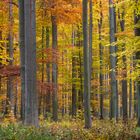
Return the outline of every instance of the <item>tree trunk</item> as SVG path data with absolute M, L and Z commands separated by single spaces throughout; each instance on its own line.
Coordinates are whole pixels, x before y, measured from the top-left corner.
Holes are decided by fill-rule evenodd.
M 132 116 L 132 79 L 130 79 L 129 82 L 129 117 L 131 120 Z
M 100 14 L 100 18 L 98 22 L 99 37 L 99 43 L 100 41 L 99 46 L 100 61 L 100 119 L 103 119 L 103 47 L 101 42 L 102 40 L 102 33 L 101 35 L 102 31 L 102 20 L 103 16 L 102 11 L 102 4 L 100 0 L 100 9 L 101 7 L 100 11 L 101 9 Z
M 9 33 L 8 41 L 9 39 L 8 47 L 8 51 L 10 60 L 9 61 L 9 65 L 12 66 L 13 64 L 13 11 L 12 0 L 10 0 L 9 7 L 9 20 L 10 24 Z M 8 83 L 7 88 L 8 95 L 7 93 L 8 96 L 9 104 L 10 117 L 14 117 L 14 94 L 13 81 L 13 79 L 14 81 L 13 76 L 9 76 L 8 78 L 7 85 Z
M 90 63 L 89 61 L 90 65 L 90 78 L 92 81 L 92 45 L 93 47 L 92 43 L 93 39 L 93 34 L 92 36 L 93 32 L 93 5 L 92 0 L 90 0 L 89 3 L 89 59 Z
M 18 83 L 16 81 L 15 92 L 15 99 L 14 112 L 15 117 L 17 118 L 18 110 Z
M 137 90 L 138 102 L 138 119 L 137 126 L 140 127 L 140 81 L 138 81 L 137 84 Z
M 76 74 L 76 59 L 74 55 L 74 51 L 73 53 L 72 60 L 72 117 L 75 117 L 77 112 L 77 96 L 76 83 L 75 85 L 76 81 L 75 82 Z M 73 28 L 72 29 L 72 45 L 74 48 L 75 42 L 74 44 L 75 40 L 75 32 Z
M 135 97 L 133 96 L 132 95 L 133 81 L 131 75 L 132 77 L 132 72 L 133 62 L 133 58 L 131 55 L 130 59 L 131 63 L 130 64 L 130 74 L 129 87 L 129 117 L 130 119 L 133 118 L 133 115 L 134 111 L 133 110 L 132 107 L 132 97 Z M 132 112 L 133 111 L 133 112 L 133 113 Z
M 2 96 L 2 77 L 0 75 L 0 93 Z M 1 113 L 5 112 L 2 110 L 4 110 L 3 107 L 3 99 L 0 103 L 2 106 Z M 3 51 L 3 48 L 1 47 L 2 45 L 2 43 L 0 43 L 0 53 L 4 52 Z M 2 31 L 0 29 L 0 41 L 2 41 Z M 0 58 L 0 69 L 2 65 L 2 58 Z
M 51 110 L 50 106 L 51 108 L 50 104 L 51 106 L 51 94 L 50 85 L 51 79 L 50 75 L 51 77 L 50 72 L 50 65 L 48 62 L 46 65 L 46 69 L 47 83 L 49 84 L 46 92 L 47 96 L 46 94 L 46 113 L 51 113 L 50 112 Z M 49 27 L 46 27 L 46 48 L 49 48 L 50 44 L 50 32 Z M 46 115 L 47 118 L 47 114 Z
M 140 127 L 140 75 L 138 75 L 136 83 L 137 83 L 137 91 L 136 89 L 138 100 L 138 121 L 137 126 Z M 135 11 L 135 16 L 134 23 L 135 25 L 139 24 L 140 20 L 140 14 L 138 15 L 137 16 Z M 138 36 L 140 36 L 140 27 L 135 27 L 135 34 L 136 38 Z M 136 54 L 136 59 L 138 62 L 139 64 L 140 56 L 140 51 L 137 51 Z M 138 9 L 137 5 L 138 7 L 139 5 L 138 4 L 138 0 L 136 0 L 136 8 Z M 139 70 L 138 71 L 139 73 Z
M 19 0 L 19 39 L 20 55 L 20 63 L 21 67 L 20 71 L 21 75 L 21 116 L 22 122 L 24 122 L 25 116 L 25 38 L 24 23 L 24 0 Z
M 83 72 L 82 68 L 83 64 L 82 60 L 81 47 L 82 47 L 81 38 L 82 35 L 80 30 L 80 26 L 78 26 L 77 35 L 76 37 L 79 39 L 76 41 L 76 46 L 78 46 L 79 47 L 78 60 L 77 59 L 79 67 L 78 73 L 78 77 L 80 81 L 80 88 L 78 92 L 78 109 L 81 110 L 83 105 Z
M 28 125 L 38 126 L 38 99 L 36 87 L 36 23 L 35 4 L 35 0 L 28 0 L 24 1 L 24 9 L 25 31 L 25 124 Z
M 57 46 L 57 21 L 56 16 L 52 15 L 51 17 L 52 23 L 52 48 L 54 52 L 53 51 L 53 56 L 52 71 L 52 81 L 53 85 L 52 98 L 52 106 L 53 120 L 56 121 L 58 120 L 58 104 L 57 89 L 57 73 L 58 69 L 57 64 L 57 60 L 56 56 L 57 57 L 55 53 Z
M 113 0 L 109 0 L 109 8 L 110 24 L 110 45 L 111 43 L 110 49 L 110 64 L 111 68 L 110 66 L 111 71 L 110 75 L 111 81 L 111 111 L 110 109 L 111 113 L 111 118 L 115 118 L 116 121 L 117 119 L 118 113 L 117 115 L 118 109 L 118 100 L 117 102 L 118 98 L 117 84 L 116 75 L 116 66 L 117 62 L 116 53 L 116 45 L 115 47 L 112 43 L 114 43 L 116 40 L 115 36 L 116 28 L 116 22 L 115 17 L 116 19 L 115 12 L 115 8 L 113 4 Z
M 137 85 L 135 80 L 134 82 L 134 118 L 137 118 L 138 116 L 138 103 L 137 90 Z
M 42 28 L 42 49 L 41 58 L 42 56 L 41 60 L 42 58 L 41 71 L 41 82 L 43 85 L 44 81 L 44 33 L 45 29 L 43 25 Z M 39 100 L 39 104 L 38 109 L 39 107 L 38 111 L 39 115 L 43 114 L 43 106 L 44 102 L 43 97 L 44 96 L 43 91 L 44 91 L 42 86 L 39 88 L 41 88 L 40 91 Z
M 127 69 L 126 60 L 126 56 L 125 54 L 122 58 L 123 62 L 123 71 L 122 69 L 123 73 L 122 78 L 123 78 L 122 83 L 122 105 L 123 117 L 123 121 L 126 122 L 128 117 L 127 109 L 128 111 L 127 107 L 128 109 L 127 105 L 128 107 L 127 102 Z M 119 17 L 121 30 L 123 33 L 125 30 L 125 23 L 124 16 L 125 12 L 124 14 L 124 8 L 122 13 L 119 13 Z M 125 44 L 123 44 L 122 48 L 122 52 L 125 52 L 126 48 L 125 49 Z
M 90 73 L 89 54 L 88 39 L 88 2 L 87 0 L 83 0 L 83 43 L 84 47 L 83 49 L 84 53 L 83 51 L 84 55 L 84 108 L 85 124 L 85 128 L 91 128 L 92 124 L 91 119 L 90 104 Z

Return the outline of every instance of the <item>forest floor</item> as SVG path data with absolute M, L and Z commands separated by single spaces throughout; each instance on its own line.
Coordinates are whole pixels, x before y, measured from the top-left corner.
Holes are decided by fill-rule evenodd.
M 140 138 L 140 128 L 136 128 L 136 121 L 134 120 L 128 121 L 128 124 L 123 124 L 120 120 L 117 124 L 112 121 L 106 120 L 93 120 L 93 124 L 91 129 L 87 130 L 88 129 L 84 129 L 84 122 L 76 119 L 77 120 L 66 120 L 60 121 L 56 123 L 49 121 L 40 120 L 40 127 L 38 128 L 30 127 L 26 127 L 22 125 L 19 123 L 12 123 L 6 122 L 1 124 L 0 127 L 0 140 L 139 140 Z

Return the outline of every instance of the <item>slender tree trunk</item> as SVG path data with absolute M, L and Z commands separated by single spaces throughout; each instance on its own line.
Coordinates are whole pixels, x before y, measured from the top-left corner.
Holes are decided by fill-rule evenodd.
M 44 33 L 45 29 L 43 25 L 42 27 L 42 51 L 41 55 L 42 59 L 41 70 L 41 82 L 43 85 L 44 81 L 44 51 L 43 53 L 44 49 Z M 43 114 L 43 102 L 44 104 L 43 95 L 44 97 L 43 91 L 44 91 L 42 86 L 39 88 L 41 88 L 40 91 L 39 100 L 39 104 L 38 109 L 39 107 L 38 111 L 39 115 Z
M 78 101 L 79 107 L 77 108 L 82 109 L 83 103 L 83 77 L 82 64 L 83 66 L 82 62 L 82 58 L 80 50 L 80 46 L 81 47 L 79 43 L 79 60 L 78 61 L 80 66 L 79 67 L 79 76 L 80 84 L 80 88 L 78 92 Z
M 52 106 L 53 120 L 56 121 L 58 120 L 58 104 L 57 89 L 58 91 L 57 86 L 57 73 L 58 69 L 57 64 L 57 60 L 55 52 L 53 52 L 53 56 L 52 71 L 52 81 L 53 85 L 52 98 Z M 52 15 L 51 17 L 52 23 L 52 47 L 53 51 L 56 51 L 57 45 L 57 21 L 56 16 Z
M 50 113 L 51 109 L 50 106 L 51 108 L 50 104 L 51 106 L 51 94 L 50 85 L 51 79 L 50 75 L 51 77 L 50 72 L 50 65 L 48 62 L 46 65 L 46 69 L 47 83 L 49 84 L 46 92 L 47 96 L 46 94 L 46 113 Z M 49 48 L 50 44 L 50 31 L 49 27 L 46 27 L 46 48 Z
M 2 79 L 0 75 L 0 94 L 2 94 Z M 0 29 L 0 41 L 2 41 L 2 31 Z M 0 69 L 2 65 L 2 59 L 0 57 Z M 0 48 L 0 53 L 2 53 L 2 49 L 3 51 L 2 47 L 1 47 Z M 2 46 L 1 42 L 0 45 L 0 46 Z M 0 103 L 1 105 L 3 104 L 1 103 Z M 2 111 L 1 112 L 2 114 Z
M 101 42 L 102 40 L 102 33 L 101 35 L 102 29 L 102 20 L 103 16 L 102 11 L 102 4 L 100 0 L 100 9 L 101 7 L 100 16 L 100 20 L 98 22 L 99 38 L 99 43 L 100 41 L 99 46 L 100 61 L 100 119 L 103 119 L 103 70 L 102 72 L 103 68 L 103 47 Z
M 0 75 L 0 95 L 2 95 L 2 77 Z M 4 110 L 3 103 L 5 101 L 2 100 L 0 104 L 2 105 L 1 113 L 5 112 L 2 110 Z M 3 51 L 3 48 L 1 46 L 4 44 L 0 43 L 0 53 L 4 52 Z M 0 29 L 0 40 L 1 42 L 3 37 L 2 36 L 2 31 Z M 0 69 L 2 66 L 2 58 L 0 58 Z
M 81 111 L 83 104 L 83 72 L 82 68 L 83 64 L 81 50 L 82 43 L 81 42 L 81 37 L 82 35 L 80 30 L 80 26 L 78 26 L 77 35 L 78 41 L 76 42 L 76 46 L 80 47 L 79 48 L 78 61 L 77 59 L 79 67 L 78 73 L 79 71 L 78 76 L 78 77 L 80 81 L 80 88 L 78 92 L 78 109 L 80 109 Z
M 123 73 L 122 78 L 123 78 L 122 83 L 122 105 L 123 117 L 123 121 L 126 122 L 128 117 L 127 109 L 128 111 L 127 107 L 128 109 L 127 105 L 128 107 L 127 102 L 127 69 L 126 60 L 126 56 L 125 54 L 122 58 L 123 62 L 123 71 L 122 69 Z M 124 11 L 124 9 L 122 13 L 119 13 L 120 25 L 122 33 L 123 32 L 125 31 L 125 26 L 124 13 L 125 15 Z M 126 48 L 125 49 L 125 44 L 123 44 L 122 48 L 122 52 L 125 52 Z
M 38 99 L 36 87 L 36 22 L 35 5 L 35 0 L 28 0 L 24 1 L 24 11 L 25 35 L 25 124 L 28 125 L 38 126 Z
M 130 74 L 129 87 L 129 117 L 130 119 L 134 117 L 133 116 L 132 110 L 134 112 L 132 109 L 132 97 L 135 97 L 133 96 L 132 96 L 132 92 L 133 82 L 131 77 L 132 73 L 133 62 L 133 58 L 131 55 L 130 60 L 131 61 L 130 68 Z
M 0 52 L 1 54 L 3 50 L 2 45 L 4 44 L 0 43 Z M 2 41 L 2 31 L 0 29 L 0 41 Z M 0 69 L 2 65 L 2 58 L 0 58 Z
M 66 113 L 66 92 L 65 94 L 66 86 L 66 82 L 65 85 L 62 85 L 62 116 L 63 118 Z M 66 50 L 62 51 L 62 58 L 61 58 L 63 66 L 62 77 L 66 76 L 65 75 L 65 71 L 64 73 L 65 68 L 64 64 L 66 60 L 65 59 L 65 51 Z
M 88 2 L 87 0 L 83 0 L 83 43 L 84 47 L 83 52 L 84 50 L 83 54 L 84 52 L 84 108 L 85 124 L 85 128 L 91 128 L 92 124 L 91 119 L 90 104 L 90 73 L 89 54 L 88 39 Z
M 132 116 L 132 79 L 130 79 L 129 82 L 129 117 L 131 120 Z
M 137 91 L 136 89 L 138 100 L 138 121 L 137 126 L 140 127 L 140 75 L 138 75 L 136 83 L 137 83 Z M 137 16 L 135 11 L 135 16 L 134 23 L 135 25 L 139 24 L 140 20 L 140 14 L 138 15 Z M 135 27 L 135 36 L 140 36 L 140 27 Z M 140 57 L 140 53 L 139 49 L 136 53 L 136 59 L 138 62 L 136 63 L 139 63 Z M 136 0 L 136 7 L 138 10 L 138 0 Z M 138 71 L 139 73 L 139 70 Z
M 24 123 L 25 115 L 25 38 L 24 23 L 24 0 L 19 0 L 19 39 L 20 55 L 20 63 L 21 67 L 20 72 L 21 70 L 20 74 L 21 72 L 21 118 Z
M 90 0 L 89 3 L 89 21 L 90 19 L 89 24 L 89 59 L 90 63 L 89 61 L 90 65 L 90 79 L 92 79 L 92 48 L 93 44 L 92 46 L 93 34 L 92 36 L 93 32 L 93 5 L 92 0 Z
M 13 11 L 12 0 L 10 0 L 9 7 L 9 25 L 10 23 L 9 30 L 9 34 L 8 41 L 9 39 L 8 47 L 8 51 L 10 60 L 9 61 L 9 65 L 12 66 L 13 64 Z M 9 105 L 9 109 L 10 113 L 9 111 L 11 117 L 14 117 L 14 93 L 13 84 L 13 80 L 14 80 L 12 76 L 9 76 L 8 79 L 7 83 L 8 85 L 7 84 L 8 99 L 10 104 Z
M 138 100 L 137 98 L 138 102 L 138 119 L 137 126 L 140 127 L 140 81 L 138 81 L 137 84 L 137 94 Z M 140 58 L 140 57 L 139 56 L 139 58 Z
M 72 60 L 72 117 L 75 117 L 77 112 L 77 96 L 76 83 L 75 85 L 76 81 L 75 82 L 76 75 L 76 66 L 75 68 L 76 64 L 76 59 L 74 55 L 74 51 L 73 53 Z M 75 44 L 74 41 L 75 43 L 75 33 L 73 28 L 72 30 L 72 44 L 73 48 Z
M 116 121 L 117 119 L 118 113 L 117 115 L 118 109 L 118 100 L 117 102 L 118 98 L 117 86 L 116 73 L 116 66 L 117 62 L 116 53 L 116 45 L 115 47 L 112 43 L 114 43 L 116 40 L 115 36 L 116 26 L 115 17 L 116 19 L 115 12 L 115 8 L 113 4 L 114 3 L 113 0 L 109 0 L 109 8 L 110 24 L 110 45 L 111 43 L 110 49 L 110 60 L 111 68 L 110 66 L 111 71 L 110 75 L 111 81 L 111 111 L 110 109 L 111 113 L 111 117 L 110 115 L 111 118 L 115 118 Z
M 137 90 L 137 85 L 135 80 L 134 82 L 134 118 L 137 118 L 138 116 L 138 103 Z
M 0 76 L 0 95 L 2 95 L 2 80 Z M 2 106 L 2 110 L 1 108 L 0 111 L 1 115 L 3 112 L 3 99 L 0 103 L 0 105 Z
M 18 83 L 16 81 L 15 92 L 15 99 L 14 112 L 15 117 L 17 118 L 18 110 Z

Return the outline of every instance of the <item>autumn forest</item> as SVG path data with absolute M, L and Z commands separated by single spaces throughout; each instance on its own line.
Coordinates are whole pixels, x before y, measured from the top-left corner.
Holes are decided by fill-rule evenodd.
M 140 0 L 0 0 L 0 140 L 93 140 L 140 140 Z

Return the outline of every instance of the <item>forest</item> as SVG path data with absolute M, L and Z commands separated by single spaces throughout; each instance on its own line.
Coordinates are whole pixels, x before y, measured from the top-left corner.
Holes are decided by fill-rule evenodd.
M 92 140 L 140 140 L 140 0 L 0 0 L 0 140 Z

